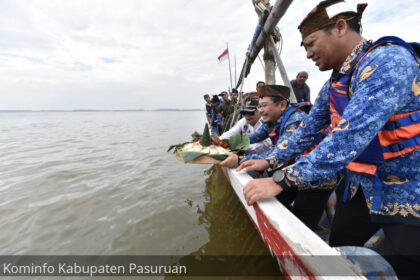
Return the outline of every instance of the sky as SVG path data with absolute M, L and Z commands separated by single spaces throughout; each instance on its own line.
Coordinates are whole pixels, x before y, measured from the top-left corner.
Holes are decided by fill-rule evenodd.
M 217 57 L 229 46 L 233 79 L 235 79 L 235 59 L 237 77 L 241 69 L 258 20 L 251 0 L 165 0 L 155 1 L 133 0 L 30 0 L 0 0 L 0 110 L 50 110 L 101 109 L 105 110 L 174 108 L 187 109 L 204 109 L 203 94 L 218 94 L 230 86 L 228 60 L 218 63 Z M 407 41 L 419 41 L 418 34 L 420 0 L 393 1 L 369 0 L 362 20 L 363 36 L 368 39 L 375 39 L 387 35 L 399 36 Z M 300 45 L 301 38 L 297 28 L 302 19 L 319 2 L 311 0 L 294 0 L 278 25 L 283 39 L 283 46 L 280 54 L 290 79 L 295 78 L 300 69 L 306 69 L 309 73 L 308 85 L 311 89 L 311 100 L 315 98 L 323 84 L 328 78 L 331 72 L 320 72 L 306 56 L 304 49 Z M 265 78 L 261 62 L 257 58 L 242 89 L 246 92 L 254 90 L 256 82 Z M 355 7 L 359 1 L 348 0 L 349 4 Z M 283 84 L 277 70 L 277 84 Z

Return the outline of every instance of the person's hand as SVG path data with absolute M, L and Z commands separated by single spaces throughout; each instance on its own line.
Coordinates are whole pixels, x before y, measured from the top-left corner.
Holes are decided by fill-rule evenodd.
M 245 185 L 243 190 L 246 202 L 250 206 L 258 200 L 262 198 L 267 198 L 275 196 L 279 194 L 283 190 L 281 186 L 274 182 L 274 180 L 270 177 L 268 178 L 254 179 Z
M 219 163 L 220 165 L 220 166 L 232 168 L 232 167 L 236 167 L 238 164 L 238 156 L 235 154 L 231 152 L 227 152 L 228 157 L 223 161 Z
M 239 171 L 243 170 L 246 172 L 255 170 L 257 171 L 261 171 L 265 170 L 269 168 L 269 163 L 265 160 L 248 160 L 244 162 L 235 170 L 239 172 Z

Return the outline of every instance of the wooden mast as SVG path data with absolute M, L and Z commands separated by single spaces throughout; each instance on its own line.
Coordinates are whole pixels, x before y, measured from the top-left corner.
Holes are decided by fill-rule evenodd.
M 297 103 L 297 100 L 295 94 L 288 77 L 283 63 L 278 52 L 276 51 L 273 52 L 275 60 L 279 69 L 280 74 L 282 78 L 284 85 L 288 86 L 290 89 L 290 96 L 289 101 L 290 99 L 290 103 Z M 274 41 L 272 37 L 269 37 L 267 41 L 268 44 L 271 45 L 275 50 L 275 45 Z
M 265 11 L 269 12 L 268 17 L 264 24 L 264 26 L 256 39 L 255 44 L 251 44 L 247 54 L 247 58 L 244 64 L 239 77 L 236 87 L 237 89 L 242 83 L 244 78 L 248 76 L 251 67 L 256 58 L 263 47 L 265 51 L 264 55 L 266 83 L 272 84 L 276 84 L 275 75 L 275 65 L 277 63 L 283 81 L 285 85 L 290 87 L 290 83 L 283 64 L 276 50 L 274 42 L 271 37 L 276 26 L 289 7 L 293 0 L 277 0 L 270 12 L 269 9 L 269 4 L 267 0 L 265 4 L 257 0 L 253 0 L 254 6 L 261 20 Z M 292 103 L 297 102 L 292 89 L 290 99 Z
M 293 0 L 277 0 L 270 12 L 269 0 L 252 0 L 255 9 L 259 17 L 259 22 L 246 55 L 246 58 L 238 79 L 236 82 L 235 88 L 241 92 L 242 87 L 244 78 L 246 78 L 255 59 L 262 48 L 264 47 L 265 51 L 264 57 L 265 65 L 265 80 L 267 84 L 276 84 L 275 73 L 276 62 L 278 64 L 281 76 L 285 85 L 289 86 L 291 90 L 290 102 L 295 103 L 296 99 L 287 76 L 285 69 L 277 52 L 275 45 L 272 41 L 271 35 L 274 31 L 276 26 L 281 18 L 285 13 Z M 232 125 L 236 123 L 240 116 L 239 114 L 240 104 L 243 104 L 242 95 L 240 93 L 238 99 L 231 122 L 228 123 L 225 130 L 228 130 Z

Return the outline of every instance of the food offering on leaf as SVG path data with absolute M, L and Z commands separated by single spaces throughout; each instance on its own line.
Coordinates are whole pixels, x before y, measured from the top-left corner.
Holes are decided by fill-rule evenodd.
M 197 139 L 190 143 L 186 143 L 183 147 L 182 145 L 181 151 L 186 152 L 198 152 L 206 154 L 218 154 L 225 155 L 230 151 L 228 148 L 228 143 L 224 142 L 224 141 L 213 136 L 211 138 L 211 143 L 213 143 L 209 146 L 204 146 L 200 145 L 201 137 L 197 138 Z
M 223 140 L 213 136 L 210 137 L 208 126 L 206 123 L 203 136 L 196 132 L 192 135 L 194 141 L 170 146 L 168 150 L 169 151 L 175 148 L 175 152 L 177 159 L 186 163 L 210 164 L 214 164 L 224 160 L 227 156 L 227 152 L 243 153 L 249 145 L 249 139 L 247 135 L 235 135 L 228 139 Z

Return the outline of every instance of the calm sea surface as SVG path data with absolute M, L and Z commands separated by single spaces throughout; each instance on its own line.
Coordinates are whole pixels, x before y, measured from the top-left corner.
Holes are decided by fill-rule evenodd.
M 0 255 L 16 254 L 37 255 L 172 255 L 179 256 L 202 255 L 238 255 L 269 254 L 267 250 L 218 166 L 184 164 L 176 160 L 173 154 L 165 152 L 169 145 L 189 141 L 195 129 L 201 133 L 205 123 L 205 112 L 51 112 L 46 113 L 0 113 Z M 270 266 L 277 266 L 274 260 Z

